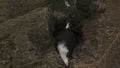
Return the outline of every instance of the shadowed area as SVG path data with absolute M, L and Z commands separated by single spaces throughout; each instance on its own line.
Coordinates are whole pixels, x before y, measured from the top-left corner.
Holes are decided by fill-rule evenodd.
M 62 5 L 62 0 L 61 1 L 51 0 L 53 1 L 47 0 L 17 0 L 0 0 L 0 68 L 65 68 L 63 62 L 59 57 L 53 45 L 53 39 L 51 36 L 51 32 L 55 29 L 51 27 L 57 22 L 57 23 L 61 22 L 64 22 L 65 17 L 66 19 L 64 7 L 60 7 L 64 5 Z M 79 44 L 79 45 L 75 50 L 73 55 L 74 59 L 70 61 L 70 68 L 119 68 L 120 66 L 120 58 L 119 60 L 120 54 L 120 23 L 119 25 L 120 19 L 120 6 L 120 1 L 118 0 L 114 1 L 110 0 L 70 0 L 71 5 L 72 4 L 73 8 L 72 13 L 74 18 L 76 22 L 75 26 L 77 25 L 78 27 L 82 25 L 82 29 L 84 34 L 84 42 Z

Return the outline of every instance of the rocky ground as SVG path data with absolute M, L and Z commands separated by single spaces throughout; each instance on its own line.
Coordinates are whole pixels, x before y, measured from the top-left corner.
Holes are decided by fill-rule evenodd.
M 55 18 L 60 19 L 65 16 L 64 15 L 64 8 L 58 8 L 63 5 L 61 4 L 58 6 L 53 7 L 51 4 L 52 1 L 42 0 L 0 0 L 0 68 L 65 68 L 62 61 L 61 60 L 55 50 L 53 46 L 53 41 L 49 30 L 48 25 L 51 24 L 51 15 L 55 16 Z M 83 25 L 84 40 L 83 44 L 82 42 L 79 47 L 78 46 L 73 54 L 74 58 L 71 62 L 70 68 L 119 68 L 120 66 L 120 23 L 119 25 L 120 19 L 120 1 L 118 0 L 112 1 L 114 0 L 89 0 L 91 1 L 83 0 L 77 4 L 81 4 L 79 7 L 83 8 L 81 5 L 83 5 L 88 6 L 88 5 L 81 3 L 83 2 L 89 4 L 90 1 L 90 3 L 89 7 L 85 7 L 90 9 L 81 9 L 84 10 L 89 10 L 90 13 L 87 13 L 88 16 L 86 18 L 86 13 L 80 12 L 82 11 L 78 9 L 80 8 L 76 8 L 76 4 L 74 7 L 73 12 L 75 19 Z M 73 0 L 70 2 L 74 5 L 77 2 Z M 56 1 L 53 5 L 58 5 Z M 58 2 L 62 4 L 62 1 Z M 88 15 L 91 14 L 90 16 Z

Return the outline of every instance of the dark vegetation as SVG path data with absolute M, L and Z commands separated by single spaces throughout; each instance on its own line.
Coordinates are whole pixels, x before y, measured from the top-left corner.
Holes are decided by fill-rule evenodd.
M 60 59 L 53 46 L 53 42 L 51 40 L 52 38 L 50 34 L 49 36 L 49 32 L 51 32 L 55 30 L 53 26 L 56 22 L 59 23 L 64 22 L 66 17 L 66 12 L 62 0 L 0 0 L 0 68 L 64 68 Z M 70 2 L 72 5 L 72 15 L 77 24 L 74 26 L 76 26 L 82 29 L 84 34 L 84 44 L 80 44 L 81 47 L 78 46 L 73 54 L 74 58 L 71 62 L 71 68 L 119 68 L 120 66 L 120 59 L 119 61 L 120 53 L 120 24 L 119 25 L 120 19 L 120 9 L 119 11 L 120 0 L 113 1 L 111 0 L 71 0 Z M 48 23 L 50 26 L 50 30 L 48 30 Z
M 51 16 L 50 14 L 51 19 L 50 17 L 49 28 L 50 34 L 54 36 L 54 34 L 62 28 L 66 26 L 65 25 L 67 18 L 67 13 L 71 13 L 72 18 L 73 22 L 73 26 L 72 30 L 77 32 L 80 34 L 80 42 L 84 43 L 82 42 L 86 39 L 84 37 L 83 24 L 84 24 L 83 21 L 88 20 L 89 20 L 95 17 L 95 15 L 97 12 L 97 5 L 92 2 L 96 0 L 77 0 L 73 1 L 74 0 L 69 0 L 70 3 L 72 7 L 70 11 L 67 11 L 65 6 L 64 4 L 64 0 L 55 0 L 49 1 L 51 0 L 46 0 L 47 2 L 47 7 L 48 5 L 50 12 L 51 10 Z M 58 11 L 58 15 L 54 15 L 54 11 L 56 14 Z M 59 15 L 59 11 L 61 14 L 62 15 Z M 76 1 L 76 3 L 74 2 Z M 81 31 L 79 32 L 77 31 Z M 61 17 L 58 17 L 59 16 Z

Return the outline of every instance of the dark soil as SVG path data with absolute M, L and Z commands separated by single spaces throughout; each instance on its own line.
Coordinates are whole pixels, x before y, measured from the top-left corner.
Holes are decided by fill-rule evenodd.
M 53 46 L 53 41 L 50 32 L 55 29 L 51 28 L 52 30 L 49 29 L 49 24 L 54 24 L 55 20 L 60 22 L 65 16 L 65 12 L 64 7 L 61 7 L 63 2 L 54 0 L 50 1 L 46 0 L 33 0 L 35 1 L 29 0 L 0 0 L 0 68 L 65 68 L 63 63 Z M 119 68 L 120 66 L 120 23 L 119 25 L 120 19 L 120 0 L 114 0 L 116 1 L 108 0 L 70 0 L 71 5 L 72 3 L 73 8 L 72 12 L 73 16 L 77 23 L 77 25 L 82 25 L 82 29 L 84 34 L 84 42 L 80 43 L 76 50 L 75 50 L 73 55 L 74 59 L 70 61 L 70 68 Z

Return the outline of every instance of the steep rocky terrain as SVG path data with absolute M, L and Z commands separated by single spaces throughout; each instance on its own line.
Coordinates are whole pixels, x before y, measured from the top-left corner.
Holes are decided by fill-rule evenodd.
M 62 61 L 61 60 L 55 50 L 53 46 L 53 42 L 52 38 L 50 34 L 49 27 L 48 27 L 50 23 L 55 21 L 51 20 L 51 18 L 60 19 L 59 20 L 65 17 L 65 13 L 64 8 L 58 8 L 64 5 L 61 4 L 64 2 L 60 1 L 56 2 L 55 0 L 52 1 L 44 0 L 0 0 L 0 68 L 65 68 Z M 74 58 L 71 62 L 70 68 L 119 68 L 120 66 L 120 23 L 119 25 L 120 19 L 120 1 L 118 0 L 112 1 L 114 0 L 84 0 L 78 1 L 76 4 L 76 0 L 71 0 L 71 4 L 74 5 L 73 8 L 73 15 L 77 21 L 78 22 L 83 25 L 84 41 L 85 42 L 81 43 L 79 47 L 78 46 L 73 54 Z M 85 10 L 90 10 L 88 14 L 88 11 Z M 57 4 L 60 3 L 60 5 Z M 54 6 L 57 5 L 59 6 Z M 50 17 L 53 16 L 55 17 Z

